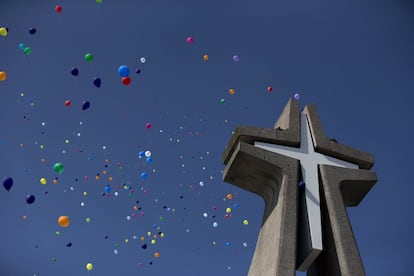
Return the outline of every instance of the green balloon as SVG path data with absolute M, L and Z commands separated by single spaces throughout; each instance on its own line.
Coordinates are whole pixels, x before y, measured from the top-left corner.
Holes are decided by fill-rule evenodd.
M 26 55 L 30 55 L 32 52 L 31 48 L 29 47 L 25 47 L 23 51 Z
M 93 55 L 89 53 L 85 54 L 85 60 L 88 61 L 92 61 L 93 59 Z
M 53 166 L 53 170 L 57 173 L 63 173 L 64 169 L 64 167 L 62 163 L 57 163 Z
M 100 4 L 101 2 L 102 4 L 102 0 L 96 0 L 96 2 Z

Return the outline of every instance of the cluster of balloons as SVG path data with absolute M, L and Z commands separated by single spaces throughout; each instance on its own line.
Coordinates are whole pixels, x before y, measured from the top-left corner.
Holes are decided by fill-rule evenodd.
M 130 70 L 127 65 L 120 65 L 118 69 L 118 74 L 120 75 L 122 84 L 124 84 L 126 86 L 130 85 L 131 81 L 131 80 L 130 76 L 129 78 Z M 141 63 L 142 61 L 143 57 L 142 59 L 141 57 Z M 145 58 L 144 61 L 145 63 Z
M 26 47 L 23 43 L 20 43 L 18 46 L 18 48 L 24 52 L 24 54 L 29 55 L 32 53 L 32 49 L 30 47 Z
M 0 71 L 0 81 L 2 81 L 6 80 L 7 76 L 7 73 L 4 71 Z

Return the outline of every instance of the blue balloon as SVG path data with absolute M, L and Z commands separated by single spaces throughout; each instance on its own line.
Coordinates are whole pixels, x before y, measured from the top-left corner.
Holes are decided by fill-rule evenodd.
M 151 157 L 147 157 L 146 160 L 147 163 L 152 163 L 152 158 Z
M 101 79 L 97 77 L 95 77 L 93 81 L 93 84 L 97 87 L 99 88 L 101 85 Z
M 82 105 L 82 110 L 87 110 L 90 106 L 90 102 L 88 101 L 84 101 Z
M 128 67 L 129 66 L 123 65 L 121 65 L 118 69 L 118 74 L 122 77 L 128 77 L 130 73 L 130 71 Z
M 142 179 L 146 179 L 148 176 L 149 175 L 145 172 L 143 172 L 142 174 L 141 172 L 141 177 Z
M 18 46 L 19 49 L 23 51 L 25 49 L 25 45 L 22 43 L 21 42 Z
M 139 154 L 140 159 L 141 158 L 145 157 L 145 151 L 140 151 Z
M 8 191 L 10 190 L 13 185 L 13 179 L 10 177 L 6 177 L 5 179 L 4 177 L 3 184 L 4 188 Z
M 30 34 L 33 35 L 38 31 L 34 28 L 30 28 L 29 31 Z
M 78 76 L 79 74 L 79 70 L 76 68 L 72 68 L 71 70 L 71 74 L 74 76 Z
M 108 193 L 110 193 L 111 189 L 109 185 L 108 184 L 105 188 L 105 192 Z
M 30 194 L 26 196 L 26 200 L 27 204 L 31 204 L 35 202 L 35 196 Z

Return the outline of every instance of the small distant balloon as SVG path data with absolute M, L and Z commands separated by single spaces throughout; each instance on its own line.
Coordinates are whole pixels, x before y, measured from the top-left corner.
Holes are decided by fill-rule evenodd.
M 209 57 L 207 54 L 203 56 L 203 58 L 206 62 L 209 58 Z
M 61 173 L 59 174 L 63 173 L 64 169 L 64 167 L 62 163 L 55 163 L 53 167 L 53 170 L 57 173 Z
M 103 1 L 104 0 L 96 0 L 96 3 L 101 4 Z
M 0 35 L 3 36 L 7 36 L 8 32 L 7 33 L 7 28 L 3 27 L 0 27 Z
M 126 86 L 130 85 L 131 81 L 131 78 L 129 77 L 122 77 L 121 81 L 123 85 L 124 84 Z
M 151 123 L 147 122 L 149 123 L 146 123 L 146 128 L 149 129 L 152 127 Z
M 225 104 L 225 99 L 223 97 L 221 100 L 220 98 L 220 103 L 223 104 Z
M 233 197 L 233 195 L 231 194 L 227 194 L 226 198 L 229 200 L 231 200 Z
M 82 105 L 82 110 L 87 110 L 90 106 L 90 102 L 88 101 L 84 101 Z
M 62 227 L 68 227 L 70 223 L 70 220 L 68 216 L 60 216 L 58 219 L 58 224 Z
M 300 96 L 297 92 L 295 95 L 294 93 L 294 99 L 296 100 L 300 100 Z
M 46 185 L 47 183 L 47 182 L 46 178 L 42 178 L 41 177 L 40 182 L 42 185 Z
M 30 28 L 29 31 L 30 34 L 33 35 L 38 31 L 34 28 Z
M 105 192 L 108 193 L 110 193 L 111 189 L 109 185 L 108 184 L 105 188 Z
M 146 58 L 145 57 L 141 57 L 140 60 L 140 62 L 144 64 L 146 62 Z
M 65 106 L 68 107 L 71 105 L 71 101 L 70 100 L 66 100 L 65 102 Z
M 4 188 L 8 191 L 10 191 L 11 187 L 12 189 L 13 183 L 13 179 L 11 177 L 7 177 L 3 179 L 3 184 Z
M 61 13 L 62 11 L 62 7 L 60 5 L 56 5 L 55 7 L 55 11 L 58 13 Z
M 145 157 L 145 151 L 140 151 L 139 154 L 140 159 L 141 158 Z
M 18 46 L 19 49 L 23 51 L 25 49 L 25 45 L 22 43 L 21 42 Z
M 142 172 L 144 173 L 141 173 L 141 178 L 144 179 L 142 180 L 147 179 L 148 175 L 146 172 Z
M 89 62 L 93 60 L 93 55 L 91 53 L 87 53 L 86 55 L 85 53 L 85 60 Z
M 79 70 L 76 68 L 72 68 L 71 70 L 71 74 L 74 76 L 78 76 L 79 74 Z
M 187 37 L 186 41 L 187 41 L 188 44 L 192 44 L 194 42 L 194 38 L 192 37 Z
M 87 263 L 86 268 L 89 272 L 90 271 L 93 269 L 93 264 L 91 263 Z
M 7 73 L 4 71 L 0 71 L 0 81 L 2 81 L 6 80 L 7 76 Z
M 217 222 L 213 222 L 213 227 L 216 228 L 218 227 L 218 223 Z
M 130 73 L 130 71 L 128 67 L 129 66 L 123 65 L 121 65 L 118 69 L 118 74 L 122 77 L 128 77 Z
M 140 74 L 141 70 L 137 68 L 135 71 L 136 74 Z
M 268 92 L 272 92 L 273 89 L 272 86 L 268 86 L 267 89 Z
M 229 94 L 233 95 L 234 93 L 235 95 L 235 89 L 231 88 L 230 90 L 229 88 Z
M 99 77 L 95 77 L 93 80 L 93 84 L 98 88 L 102 87 L 101 86 L 101 79 Z
M 151 151 L 145 151 L 145 157 L 151 157 L 152 154 Z
M 26 196 L 26 203 L 29 204 L 33 204 L 35 201 L 35 196 L 31 194 L 30 194 Z
M 238 62 L 240 59 L 238 55 L 234 55 L 233 57 L 233 61 L 236 62 Z
M 32 53 L 32 49 L 29 47 L 25 47 L 23 51 L 25 53 L 23 54 L 30 55 Z
M 246 225 L 248 225 L 249 221 L 248 223 L 248 220 L 243 220 L 243 224 Z
M 146 160 L 146 162 L 150 164 L 151 162 L 152 164 L 152 158 L 151 157 L 147 157 Z

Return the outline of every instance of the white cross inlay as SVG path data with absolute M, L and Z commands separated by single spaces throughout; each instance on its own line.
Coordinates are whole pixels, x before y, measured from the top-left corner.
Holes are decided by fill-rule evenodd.
M 322 235 L 321 224 L 320 201 L 319 190 L 318 167 L 319 164 L 330 165 L 347 168 L 358 169 L 358 165 L 342 160 L 315 152 L 312 140 L 310 128 L 305 114 L 301 111 L 301 137 L 300 148 L 290 147 L 281 145 L 264 143 L 260 142 L 255 142 L 254 145 L 260 148 L 273 152 L 297 159 L 300 161 L 303 179 L 305 183 L 305 192 L 307 213 L 310 231 L 311 251 L 305 253 L 308 255 L 298 267 L 298 270 L 307 270 L 322 250 Z

